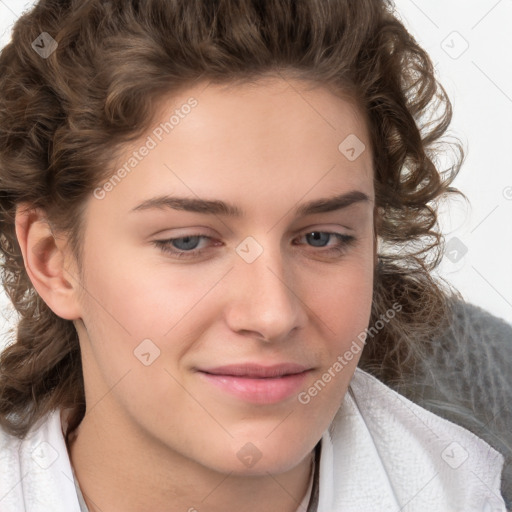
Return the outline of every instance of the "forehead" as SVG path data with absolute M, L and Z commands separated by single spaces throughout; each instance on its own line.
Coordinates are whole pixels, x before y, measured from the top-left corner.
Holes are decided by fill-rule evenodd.
M 368 139 L 365 112 L 357 105 L 356 100 L 350 93 L 327 84 L 323 85 L 315 82 L 291 78 L 269 77 L 265 76 L 251 81 L 221 83 L 205 82 L 185 90 L 171 97 L 165 97 L 160 100 L 157 110 L 166 120 L 172 112 L 178 111 L 192 96 L 197 100 L 198 106 L 187 118 L 187 122 L 182 124 L 190 129 L 199 128 L 206 132 L 207 128 L 221 136 L 238 133 L 242 136 L 246 132 L 256 132 L 261 138 L 267 131 L 269 138 L 276 134 L 272 131 L 278 129 L 289 139 L 311 136 L 312 131 L 320 131 L 324 136 L 328 131 L 334 139 L 343 138 L 351 134 L 356 134 L 362 139 Z M 180 126 L 180 132 L 186 131 Z
M 162 99 L 157 105 L 152 125 L 145 135 L 125 149 L 116 163 L 113 172 L 131 160 L 135 161 L 134 154 L 151 140 L 151 148 L 126 176 L 109 195 L 109 201 L 125 201 L 131 209 L 143 200 L 162 193 L 205 198 L 228 198 L 231 203 L 252 202 L 255 209 L 264 201 L 290 201 L 296 204 L 301 197 L 305 201 L 360 189 L 373 200 L 373 176 L 368 134 L 363 116 L 353 102 L 327 88 L 304 82 L 269 78 L 255 82 L 222 84 L 203 83 Z

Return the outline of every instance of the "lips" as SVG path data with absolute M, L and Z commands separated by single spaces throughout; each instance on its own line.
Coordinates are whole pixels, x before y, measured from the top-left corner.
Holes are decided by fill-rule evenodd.
M 270 366 L 266 366 L 248 363 L 245 364 L 224 366 L 200 370 L 201 372 L 213 375 L 235 376 L 249 378 L 259 379 L 268 378 L 276 378 L 288 375 L 300 374 L 301 373 L 308 370 L 308 367 L 302 365 L 291 363 L 287 363 Z
M 288 363 L 269 366 L 247 363 L 248 364 L 231 365 L 212 368 L 198 369 L 198 374 L 203 381 L 212 387 L 224 397 L 227 395 L 251 404 L 267 405 L 280 403 L 294 396 L 299 392 L 312 368 L 293 363 Z

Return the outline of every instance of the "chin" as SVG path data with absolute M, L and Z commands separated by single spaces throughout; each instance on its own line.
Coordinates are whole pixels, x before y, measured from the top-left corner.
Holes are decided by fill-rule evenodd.
M 286 440 L 281 437 L 272 440 L 261 438 L 243 441 L 233 441 L 228 449 L 219 455 L 216 466 L 220 472 L 229 473 L 240 476 L 268 476 L 268 474 L 279 474 L 288 472 L 298 465 L 311 453 L 318 441 L 313 440 L 306 446 L 289 441 L 294 438 L 290 435 Z

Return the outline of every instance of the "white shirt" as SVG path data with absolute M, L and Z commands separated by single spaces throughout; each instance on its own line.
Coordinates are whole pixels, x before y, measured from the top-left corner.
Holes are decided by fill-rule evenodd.
M 320 463 L 318 512 L 507 512 L 500 492 L 501 474 L 505 458 L 484 441 L 468 431 L 418 406 L 357 367 L 341 406 L 329 428 L 323 435 Z M 54 411 L 22 441 L 0 430 L 0 512 L 80 512 L 78 496 L 63 433 L 64 424 L 59 411 Z M 297 512 L 305 512 L 309 498 L 308 492 Z

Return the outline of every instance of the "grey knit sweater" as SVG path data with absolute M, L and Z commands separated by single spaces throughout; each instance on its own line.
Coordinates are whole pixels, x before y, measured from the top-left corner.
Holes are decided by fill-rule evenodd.
M 385 383 L 416 403 L 438 415 L 464 427 L 485 440 L 505 457 L 502 480 L 502 492 L 508 511 L 512 509 L 512 326 L 501 319 L 474 305 L 458 302 L 454 310 L 454 316 L 450 326 L 444 333 L 433 340 L 433 355 L 420 363 L 418 370 L 414 377 L 400 385 Z

